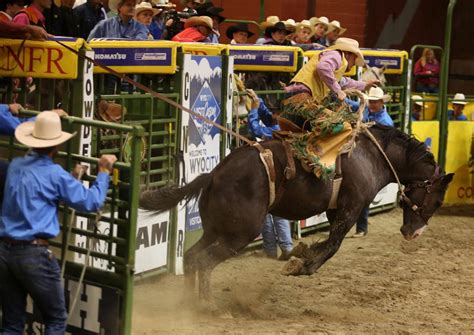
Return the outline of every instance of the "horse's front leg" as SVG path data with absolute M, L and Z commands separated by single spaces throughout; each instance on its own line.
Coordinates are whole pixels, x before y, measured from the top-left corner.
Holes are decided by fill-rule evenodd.
M 282 273 L 288 275 L 310 275 L 314 273 L 329 259 L 337 252 L 345 236 L 349 231 L 355 222 L 358 212 L 353 210 L 349 211 L 343 210 L 335 210 L 327 214 L 330 221 L 330 234 L 328 239 L 320 243 L 316 243 L 309 247 L 305 254 L 303 259 L 293 258 L 284 266 Z

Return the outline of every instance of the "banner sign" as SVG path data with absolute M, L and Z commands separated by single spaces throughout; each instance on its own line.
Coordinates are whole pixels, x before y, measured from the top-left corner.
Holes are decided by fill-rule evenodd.
M 439 121 L 433 120 L 435 121 L 412 121 L 411 132 L 419 141 L 424 142 L 427 147 L 432 152 L 434 156 L 436 161 L 438 160 L 439 142 Z
M 182 105 L 220 124 L 222 120 L 221 110 L 223 89 L 222 58 L 218 56 L 198 56 L 184 55 L 183 88 L 184 95 Z M 201 174 L 210 172 L 220 162 L 221 156 L 220 152 L 221 134 L 219 129 L 192 116 L 187 113 L 182 112 L 182 134 L 184 134 L 182 141 L 182 147 L 184 159 L 184 183 L 189 183 Z M 198 203 L 195 198 L 186 204 L 186 231 L 193 231 L 201 228 L 201 219 L 199 213 Z
M 283 47 L 261 46 L 239 46 L 231 45 L 229 48 L 229 55 L 234 57 L 234 69 L 237 71 L 264 71 L 287 72 L 296 72 L 298 63 L 298 51 L 301 49 L 294 47 Z
M 114 335 L 120 333 L 120 309 L 122 299 L 119 291 L 115 289 L 95 284 L 83 283 L 75 308 L 72 312 L 69 312 L 69 322 L 66 330 L 65 335 Z M 30 297 L 28 297 L 27 304 L 27 317 L 24 335 L 39 335 L 46 334 L 39 309 L 33 303 Z M 79 283 L 67 278 L 64 283 L 64 291 L 66 299 L 66 304 L 71 305 Z
M 0 39 L 0 77 L 29 77 L 40 78 L 63 79 L 73 79 L 77 78 L 78 72 L 78 56 L 57 43 L 53 41 L 41 41 Z M 63 39 L 62 42 L 78 52 L 84 44 L 84 39 Z
M 136 250 L 135 257 L 135 274 L 153 270 L 167 265 L 170 230 L 170 212 L 168 211 L 158 214 L 152 211 L 146 211 L 138 209 L 137 228 Z
M 178 44 L 164 41 L 125 41 L 119 40 L 117 41 L 91 40 L 90 45 L 95 52 L 95 60 L 102 64 L 110 67 L 114 70 L 120 73 L 149 73 L 172 74 L 176 72 L 176 57 Z M 95 73 L 106 73 L 105 70 L 99 67 L 95 67 Z
M 446 157 L 446 172 L 455 174 L 453 179 L 448 188 L 445 198 L 445 204 L 474 204 L 474 121 L 449 121 L 448 128 L 448 139 Z

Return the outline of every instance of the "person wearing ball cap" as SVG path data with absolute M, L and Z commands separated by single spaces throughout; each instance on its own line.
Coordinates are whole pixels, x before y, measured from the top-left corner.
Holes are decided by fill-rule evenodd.
M 30 148 L 25 156 L 13 159 L 8 168 L 5 186 L 5 195 L 2 206 L 3 212 L 0 218 L 0 300 L 5 302 L 2 307 L 3 317 L 3 334 L 22 334 L 25 327 L 26 313 L 26 296 L 30 295 L 41 312 L 46 334 L 65 334 L 67 316 L 64 293 L 61 282 L 59 265 L 52 252 L 48 249 L 49 239 L 57 237 L 60 232 L 57 207 L 60 202 L 81 212 L 95 212 L 103 206 L 108 188 L 111 170 L 117 158 L 112 155 L 103 155 L 98 162 L 98 172 L 95 180 L 88 189 L 53 160 L 60 145 L 72 138 L 74 134 L 62 131 L 60 117 L 56 112 L 46 111 L 39 114 L 35 121 L 22 123 L 15 129 L 15 137 L 22 144 Z

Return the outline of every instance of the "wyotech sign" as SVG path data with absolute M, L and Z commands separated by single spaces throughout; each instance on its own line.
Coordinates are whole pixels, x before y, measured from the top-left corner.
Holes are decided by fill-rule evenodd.
M 184 94 L 183 105 L 191 109 L 196 113 L 218 124 L 222 124 L 221 106 L 222 102 L 222 81 L 223 77 L 222 70 L 222 60 L 220 56 L 186 56 L 184 62 L 184 73 L 183 90 Z M 184 113 L 182 115 L 183 134 L 188 134 L 181 140 L 185 143 L 183 147 L 184 167 L 184 182 L 188 183 L 201 174 L 210 172 L 220 161 L 221 132 L 218 128 L 194 116 Z M 195 230 L 201 228 L 201 219 L 199 215 L 198 204 L 193 200 L 186 205 L 186 231 Z

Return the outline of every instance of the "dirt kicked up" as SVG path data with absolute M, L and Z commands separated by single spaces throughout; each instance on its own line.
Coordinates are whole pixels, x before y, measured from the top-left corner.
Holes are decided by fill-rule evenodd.
M 181 304 L 184 289 L 183 277 L 168 276 L 136 285 L 133 315 L 133 334 L 376 334 L 473 334 L 474 328 L 474 207 L 458 208 L 442 209 L 431 221 L 425 233 L 415 241 L 406 242 L 400 234 L 402 212 L 398 209 L 369 218 L 369 234 L 363 239 L 346 238 L 337 254 L 312 276 L 289 277 L 280 274 L 284 263 L 261 257 L 255 252 L 250 252 L 226 262 L 215 269 L 212 279 L 213 295 L 222 315 L 216 316 L 200 311 L 195 307 Z M 326 237 L 323 233 L 304 238 L 306 244 Z

